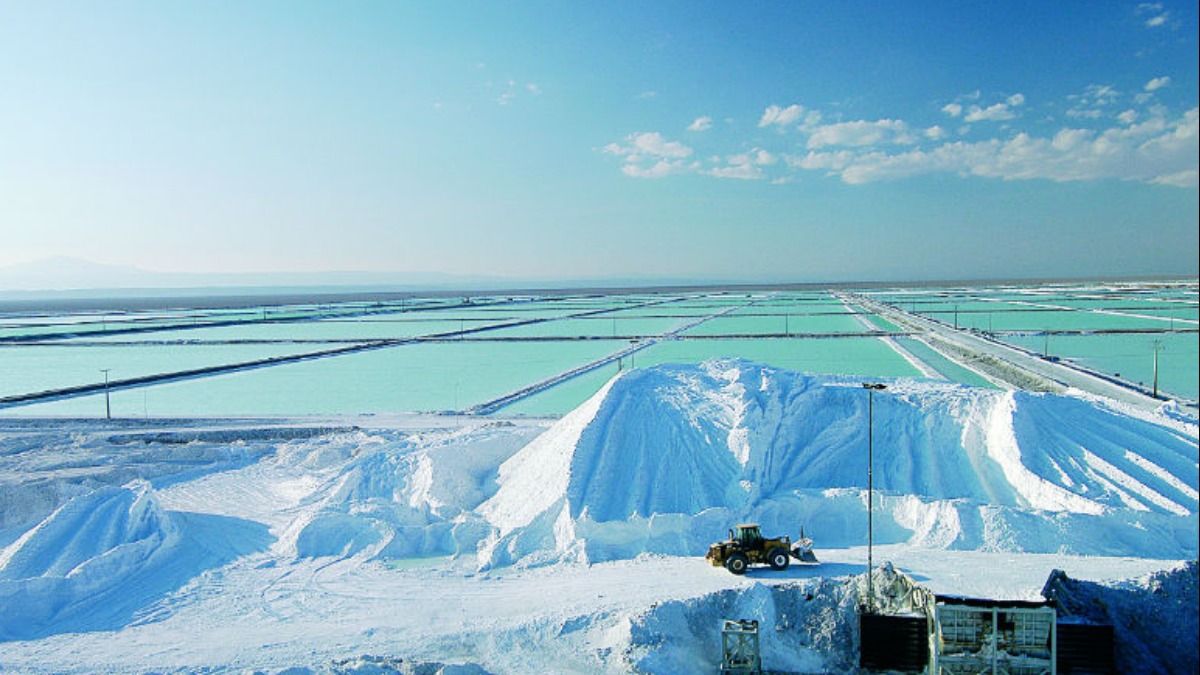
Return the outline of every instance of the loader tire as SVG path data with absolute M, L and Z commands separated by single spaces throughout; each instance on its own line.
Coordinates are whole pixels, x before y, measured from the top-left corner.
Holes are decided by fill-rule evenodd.
M 747 571 L 749 562 L 747 556 L 741 553 L 732 553 L 727 559 L 725 565 L 727 570 L 736 575 L 743 575 Z
M 782 548 L 774 548 L 767 554 L 767 560 L 770 566 L 775 570 L 780 571 L 785 570 L 789 567 L 790 560 L 788 552 Z

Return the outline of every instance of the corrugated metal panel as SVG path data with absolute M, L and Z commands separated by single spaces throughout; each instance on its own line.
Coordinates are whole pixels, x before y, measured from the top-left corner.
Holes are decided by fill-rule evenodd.
M 870 614 L 860 614 L 860 668 L 916 673 L 924 671 L 929 662 L 929 645 L 927 620 L 920 616 L 893 616 Z

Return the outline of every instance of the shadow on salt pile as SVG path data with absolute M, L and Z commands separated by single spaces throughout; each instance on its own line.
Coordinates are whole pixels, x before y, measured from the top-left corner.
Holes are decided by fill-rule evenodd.
M 138 479 L 122 487 L 106 486 L 70 500 L 0 553 L 0 603 L 6 610 L 0 614 L 0 640 L 36 639 L 60 633 L 116 630 L 131 623 L 139 611 L 206 570 L 223 565 L 238 557 L 267 548 L 273 540 L 265 525 L 229 517 L 162 510 L 149 483 Z
M 1054 600 L 1059 608 L 1060 620 L 1115 626 L 1115 655 L 1117 673 L 1200 673 L 1200 656 L 1196 649 L 1196 637 L 1200 628 L 1200 564 L 1192 559 L 1174 569 L 1155 573 L 1139 579 L 1103 583 L 1069 578 L 1062 570 L 1054 570 L 1044 587 L 1043 595 Z

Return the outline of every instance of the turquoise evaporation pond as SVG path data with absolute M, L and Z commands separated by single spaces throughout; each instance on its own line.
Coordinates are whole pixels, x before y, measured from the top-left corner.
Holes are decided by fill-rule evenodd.
M 1170 319 L 1092 311 L 1044 310 L 1000 308 L 988 309 L 985 305 L 980 309 L 967 309 L 965 305 L 959 307 L 957 314 L 951 309 L 938 312 L 920 312 L 927 316 L 933 316 L 948 324 L 956 325 L 961 328 L 989 331 L 1103 330 L 1131 329 L 1140 330 L 1165 330 L 1171 327 Z
M 518 415 L 531 416 L 561 416 L 573 410 L 597 393 L 604 384 L 630 363 L 629 359 L 624 359 L 622 363 L 610 363 L 561 383 L 554 387 L 520 400 L 499 410 L 498 414 L 504 416 Z
M 850 313 L 830 314 L 788 314 L 748 316 L 739 316 L 737 312 L 727 315 L 714 318 L 684 332 L 688 336 L 721 335 L 762 335 L 810 333 L 852 333 L 869 330 Z
M 93 320 L 58 323 L 57 320 L 44 322 L 48 325 L 32 326 L 25 325 L 0 328 L 0 337 L 24 337 L 68 333 L 83 336 L 99 335 L 112 330 L 127 328 L 147 329 L 152 328 L 168 329 L 193 324 L 195 320 L 189 317 L 179 317 L 149 320 L 137 319 L 104 320 L 96 316 Z
M 812 373 L 855 375 L 866 377 L 922 377 L 921 373 L 892 348 L 878 338 L 858 337 L 839 338 L 792 338 L 665 340 L 624 358 L 620 364 L 609 364 L 504 408 L 499 414 L 548 415 L 561 415 L 572 410 L 596 393 L 608 380 L 619 372 L 618 368 L 647 367 L 664 363 L 698 364 L 711 359 L 738 358 L 775 367 L 782 370 L 794 370 Z
M 659 336 L 687 323 L 688 319 L 678 318 L 622 318 L 617 314 L 604 314 L 586 318 L 565 319 L 521 326 L 492 330 L 477 336 L 483 338 L 552 337 L 570 338 L 580 337 Z
M 556 324 L 564 316 L 572 312 L 560 307 L 551 309 L 526 305 L 507 305 L 490 308 L 480 307 L 427 311 L 388 312 L 346 317 L 305 321 L 252 322 L 236 325 L 157 331 L 147 333 L 87 336 L 94 340 L 125 341 L 137 340 L 154 341 L 261 340 L 358 340 L 393 339 L 442 334 L 523 321 L 554 318 Z
M 1179 298 L 1165 290 L 1148 297 L 1143 294 L 1113 294 L 1098 298 L 1082 289 L 1079 295 L 1024 293 L 996 293 L 976 292 L 948 297 L 926 294 L 870 294 L 876 298 L 906 310 L 941 315 L 952 315 L 956 308 L 960 313 L 973 312 L 998 312 L 1012 310 L 1054 309 L 1109 310 L 1122 314 L 1170 317 L 1194 321 L 1200 318 L 1200 312 L 1194 295 L 1186 298 Z
M 813 314 L 844 313 L 848 311 L 845 303 L 839 299 L 831 297 L 827 297 L 819 301 L 811 300 L 801 302 L 787 299 L 773 298 L 757 301 L 751 304 L 746 304 L 732 314 Z
M 1159 342 L 1158 362 L 1160 390 L 1195 400 L 1200 396 L 1198 378 L 1200 371 L 1200 333 L 1172 333 L 1165 334 L 1050 335 L 1047 342 L 1046 337 L 1007 337 L 1002 340 L 1042 354 L 1047 348 L 1050 355 L 1068 359 L 1103 373 L 1118 375 L 1123 379 L 1151 386 L 1153 378 L 1155 341 Z
M 782 369 L 816 373 L 893 377 L 920 377 L 921 373 L 892 348 L 878 338 L 862 337 L 844 337 L 840 338 L 772 338 L 728 340 L 716 339 L 665 340 L 635 354 L 633 358 L 634 365 L 642 367 L 663 363 L 699 363 L 712 358 L 740 358 L 770 365 Z
M 297 318 L 309 318 L 316 322 L 324 317 L 367 316 L 388 309 L 375 304 L 349 303 L 350 304 L 247 307 L 227 309 L 186 309 L 146 312 L 98 312 L 32 317 L 16 316 L 0 318 L 0 337 L 33 336 L 68 332 L 84 337 L 99 337 L 107 333 L 124 329 L 159 329 L 163 331 L 215 322 L 232 322 L 239 324 L 254 325 L 261 321 Z M 155 334 L 159 330 L 134 335 Z
M 344 414 L 462 409 L 503 395 L 618 351 L 628 344 L 622 341 L 595 340 L 542 343 L 419 343 L 114 392 L 111 396 L 114 416 L 210 416 Z M 103 394 L 3 410 L 5 415 L 94 415 L 103 410 Z
M 745 306 L 749 301 L 744 298 L 735 298 L 719 299 L 716 298 L 699 302 L 680 302 L 666 303 L 650 306 L 646 308 L 655 313 L 684 315 L 685 316 L 705 316 L 725 311 L 734 308 Z M 636 311 L 635 308 L 626 311 Z
M 1105 299 L 1085 298 L 1061 298 L 1044 304 L 1085 309 L 1115 310 L 1132 313 L 1149 312 L 1164 310 L 1176 312 L 1190 312 L 1194 314 L 1199 310 L 1195 301 L 1187 302 L 1175 300 L 1140 298 L 1109 298 Z
M 1133 315 L 1146 314 L 1196 319 L 1200 309 L 1195 301 L 1187 301 L 1146 298 L 1113 297 L 1101 299 L 1086 297 L 1064 297 L 1044 298 L 1031 296 L 1018 300 L 991 301 L 987 304 L 1005 305 L 1015 308 L 1064 309 L 1091 310 Z M 965 306 L 969 303 L 956 302 L 955 305 Z
M 411 312 L 407 314 L 429 318 L 465 319 L 472 320 L 493 320 L 498 317 L 504 319 L 527 318 L 549 318 L 565 316 L 586 311 L 593 311 L 597 307 L 578 307 L 545 303 L 536 305 L 532 304 L 510 304 L 487 307 L 458 307 L 433 311 Z
M 109 369 L 109 380 L 116 380 L 255 360 L 272 357 L 306 353 L 320 350 L 316 345 L 228 345 L 140 344 L 136 346 L 113 345 L 79 346 L 64 343 L 60 345 L 0 345 L 0 397 L 103 382 L 104 376 L 100 369 Z
M 244 325 L 167 331 L 130 335 L 90 336 L 88 340 L 125 342 L 132 341 L 157 342 L 253 340 L 366 341 L 381 339 L 399 339 L 452 332 L 505 322 L 512 319 L 497 318 L 488 321 L 430 320 L 360 321 L 347 319 L 275 323 L 256 323 Z
M 626 309 L 621 311 L 617 316 L 630 318 L 641 317 L 649 318 L 662 317 L 687 318 L 689 321 L 718 313 L 732 307 L 739 306 L 735 304 L 709 304 L 702 306 L 685 306 L 671 303 L 645 307 Z
M 870 329 L 902 333 L 905 330 L 888 320 L 859 306 L 855 306 L 859 317 L 871 325 Z M 867 329 L 866 324 L 862 328 Z
M 841 300 L 827 292 L 792 293 L 786 292 L 772 295 L 758 301 L 756 306 L 793 306 L 816 305 L 830 303 L 841 304 Z
M 969 369 L 938 352 L 925 343 L 914 338 L 904 337 L 896 337 L 895 342 L 927 366 L 932 368 L 948 380 L 962 384 L 979 388 L 994 389 L 1000 388 L 982 375 Z

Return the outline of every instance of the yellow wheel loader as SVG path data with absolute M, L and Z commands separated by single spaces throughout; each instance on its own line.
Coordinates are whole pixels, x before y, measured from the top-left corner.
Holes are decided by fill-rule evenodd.
M 815 564 L 819 562 L 812 551 L 813 541 L 806 536 L 802 527 L 800 538 L 793 544 L 788 536 L 773 538 L 764 538 L 758 525 L 753 523 L 736 524 L 729 532 L 729 538 L 725 541 L 713 543 L 705 557 L 713 566 L 722 566 L 734 574 L 740 575 L 745 573 L 750 565 L 766 564 L 776 570 L 786 570 L 792 557 L 802 563 Z

